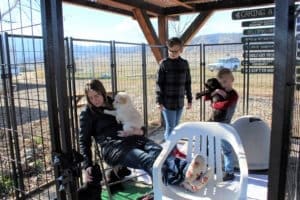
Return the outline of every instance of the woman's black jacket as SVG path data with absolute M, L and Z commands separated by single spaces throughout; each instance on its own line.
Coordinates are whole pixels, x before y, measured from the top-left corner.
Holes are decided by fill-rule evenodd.
M 91 108 L 87 105 L 80 115 L 80 126 L 79 137 L 80 151 L 84 158 L 84 162 L 83 167 L 86 168 L 93 165 L 92 161 L 91 142 L 93 136 L 95 139 L 96 143 L 100 144 L 101 148 L 102 155 L 104 159 L 109 165 L 113 166 L 119 164 L 121 158 L 125 156 L 132 148 L 139 148 L 139 146 L 144 145 L 147 140 L 145 137 L 141 136 L 119 137 L 117 131 L 122 130 L 122 124 L 118 124 L 114 116 L 109 115 L 103 113 L 103 108 Z

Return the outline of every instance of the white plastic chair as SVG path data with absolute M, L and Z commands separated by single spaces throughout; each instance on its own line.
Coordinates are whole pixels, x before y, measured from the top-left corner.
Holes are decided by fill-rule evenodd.
M 189 122 L 187 123 L 183 123 L 176 127 L 169 138 L 166 142 L 162 151 L 156 160 L 153 167 L 153 181 L 154 199 L 157 200 L 167 199 L 178 200 L 194 200 L 198 199 L 225 200 L 233 200 L 237 199 L 242 200 L 247 199 L 247 189 L 248 169 L 244 150 L 240 139 L 234 128 L 226 124 L 214 122 Z M 193 193 L 187 191 L 183 188 L 179 186 L 172 186 L 170 185 L 166 186 L 162 181 L 162 174 L 161 170 L 164 162 L 171 151 L 180 139 L 188 139 L 187 156 L 187 161 L 190 161 L 195 154 L 199 154 L 205 157 L 209 168 L 217 170 L 216 172 L 204 188 L 202 188 L 199 192 Z M 222 170 L 222 157 L 221 140 L 226 140 L 231 144 L 237 157 L 240 169 L 240 176 L 234 181 L 222 182 L 223 173 Z

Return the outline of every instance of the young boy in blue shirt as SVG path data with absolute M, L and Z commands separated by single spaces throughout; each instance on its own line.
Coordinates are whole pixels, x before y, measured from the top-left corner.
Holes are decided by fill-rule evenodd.
M 217 102 L 211 104 L 212 108 L 218 110 L 226 110 L 226 113 L 225 118 L 218 122 L 228 123 L 229 124 L 234 114 L 238 99 L 238 95 L 237 93 L 233 88 L 234 77 L 230 69 L 223 68 L 218 72 L 217 77 L 217 78 L 224 89 L 225 90 L 217 89 L 210 95 L 213 96 L 216 94 L 222 95 L 225 99 L 226 100 Z M 233 151 L 231 145 L 226 141 L 222 141 L 222 148 L 224 156 L 224 160 L 225 172 L 223 177 L 223 181 L 229 181 L 234 179 L 234 160 Z M 206 96 L 205 100 L 210 100 L 210 96 Z M 214 121 L 211 116 L 211 118 L 207 121 Z
M 169 56 L 165 59 L 161 61 L 159 69 L 157 74 L 156 89 L 156 100 L 158 108 L 160 109 L 163 115 L 166 127 L 164 136 L 166 140 L 171 133 L 175 126 L 177 126 L 180 120 L 182 113 L 184 105 L 184 96 L 186 95 L 188 103 L 187 105 L 187 109 L 190 109 L 192 105 L 191 78 L 189 66 L 188 61 L 180 57 L 183 49 L 183 45 L 180 39 L 175 37 L 168 40 L 167 45 Z

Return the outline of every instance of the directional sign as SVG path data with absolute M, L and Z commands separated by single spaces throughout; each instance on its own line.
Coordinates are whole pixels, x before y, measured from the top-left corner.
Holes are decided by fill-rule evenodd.
M 254 60 L 246 61 L 248 60 L 243 60 L 241 63 L 241 65 L 243 65 L 247 66 L 249 62 L 249 66 L 273 66 L 274 64 L 274 60 Z
M 248 68 L 250 69 L 246 68 L 244 69 L 243 67 L 241 70 L 241 73 L 274 73 L 274 68 Z
M 247 21 L 243 21 L 242 23 L 242 27 L 250 27 L 265 26 L 273 26 L 275 24 L 275 20 L 273 19 L 268 19 L 266 20 Z
M 247 57 L 252 58 L 273 58 L 274 56 L 274 52 L 251 52 L 248 54 L 249 53 L 244 53 L 243 56 L 245 58 L 249 58 Z
M 236 11 L 232 12 L 232 18 L 233 20 L 250 19 L 256 18 L 273 17 L 274 15 L 274 7 L 270 7 L 268 8 L 254 9 L 248 10 L 244 10 Z
M 253 35 L 268 34 L 273 34 L 274 32 L 274 28 L 260 28 L 258 29 L 245 29 L 243 32 L 244 35 Z
M 248 44 L 243 45 L 243 50 L 274 50 L 274 45 L 273 43 L 271 44 L 252 44 L 246 45 Z
M 273 42 L 274 40 L 274 36 L 257 36 L 253 37 L 242 37 L 241 39 L 243 44 L 244 43 L 251 42 L 249 43 L 256 42 Z

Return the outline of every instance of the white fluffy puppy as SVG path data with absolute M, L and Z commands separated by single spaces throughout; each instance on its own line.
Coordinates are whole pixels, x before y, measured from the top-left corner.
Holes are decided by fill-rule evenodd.
M 122 123 L 123 125 L 123 131 L 119 131 L 119 136 L 124 137 L 132 135 L 142 135 L 143 133 L 144 132 L 140 131 L 144 124 L 142 118 L 140 114 L 134 106 L 129 95 L 127 93 L 123 92 L 119 92 L 115 97 L 113 104 L 115 110 L 111 111 L 109 110 L 105 110 L 104 113 L 109 114 L 115 116 L 117 121 Z

